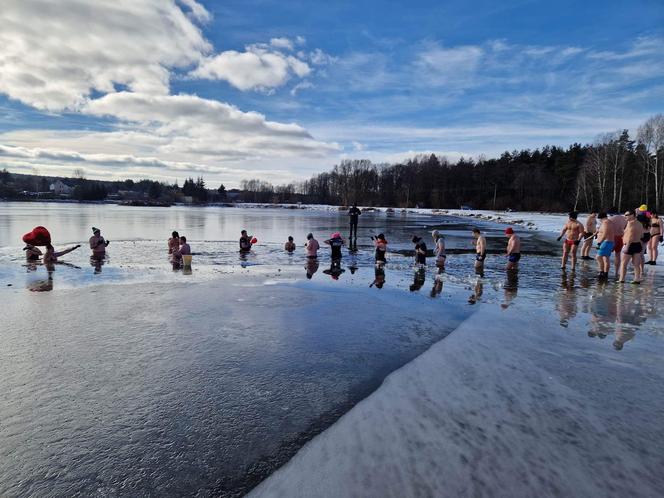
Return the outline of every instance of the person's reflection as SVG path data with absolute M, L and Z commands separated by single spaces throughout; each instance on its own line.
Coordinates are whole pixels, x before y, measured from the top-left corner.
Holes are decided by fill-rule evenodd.
M 332 260 L 330 268 L 323 271 L 324 274 L 330 275 L 333 280 L 339 280 L 340 275 L 346 271 L 341 267 L 341 260 L 336 260 Z
M 94 274 L 98 274 L 102 272 L 102 266 L 105 264 L 106 260 L 105 255 L 94 255 L 90 257 L 90 263 L 91 265 L 94 269 Z
M 559 322 L 561 326 L 567 328 L 570 320 L 574 318 L 578 313 L 577 306 L 577 296 L 575 290 L 575 272 L 568 273 L 563 271 L 560 290 L 558 294 L 558 302 Z
M 425 268 L 418 268 L 414 273 L 414 278 L 413 282 L 410 286 L 409 289 L 411 292 L 418 291 L 421 289 L 425 282 L 426 278 Z
M 506 279 L 505 283 L 503 287 L 504 295 L 504 301 L 501 305 L 501 309 L 506 309 L 511 305 L 513 300 L 516 298 L 518 290 L 518 268 L 506 270 Z
M 440 267 L 438 272 L 434 278 L 434 282 L 430 293 L 430 297 L 434 298 L 441 294 L 443 289 L 443 282 L 444 284 L 443 277 L 444 269 Z
M 47 263 L 43 265 L 46 269 L 47 273 L 47 278 L 29 282 L 28 285 L 28 289 L 33 292 L 47 292 L 53 290 L 53 274 L 55 270 L 55 263 Z M 34 269 L 28 268 L 28 271 L 36 271 L 36 265 Z
M 469 304 L 475 304 L 481 299 L 483 292 L 483 280 L 480 276 L 477 280 L 474 287 L 474 293 L 470 295 L 469 300 L 468 299 Z
M 386 278 L 385 275 L 385 271 L 383 265 L 376 265 L 375 270 L 375 276 L 374 281 L 370 284 L 370 288 L 374 286 L 379 289 L 382 289 L 385 283 Z
M 312 279 L 313 275 L 318 271 L 319 267 L 319 263 L 317 258 L 308 258 L 306 262 L 306 267 L 305 265 L 307 279 Z

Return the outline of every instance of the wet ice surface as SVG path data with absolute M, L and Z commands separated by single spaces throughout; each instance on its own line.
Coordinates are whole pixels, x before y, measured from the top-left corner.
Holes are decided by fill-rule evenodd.
M 413 440 L 416 448 L 442 444 L 461 477 L 455 485 L 490 495 L 510 475 L 526 489 L 541 482 L 567 491 L 572 484 L 560 484 L 561 460 L 588 457 L 597 476 L 578 490 L 592 489 L 606 472 L 641 466 L 632 475 L 644 481 L 631 489 L 649 491 L 657 481 L 651 469 L 661 464 L 662 373 L 662 279 L 649 268 L 645 284 L 620 290 L 614 283 L 598 286 L 592 277 L 595 267 L 584 262 L 576 273 L 561 277 L 557 257 L 525 256 L 519 276 L 505 276 L 503 257 L 489 256 L 484 279 L 472 273 L 472 254 L 450 255 L 446 274 L 438 277 L 431 263 L 424 272 L 414 271 L 408 254 L 410 235 L 444 227 L 451 248 L 468 248 L 466 222 L 443 217 L 362 215 L 358 253 L 345 255 L 337 280 L 324 250 L 318 265 L 306 265 L 301 251 L 290 257 L 280 247 L 291 232 L 299 246 L 310 229 L 322 240 L 347 219 L 330 212 L 188 208 L 122 208 L 114 206 L 45 206 L 0 204 L 0 293 L 4 307 L 0 355 L 0 495 L 241 495 L 287 461 L 301 446 L 378 387 L 384 377 L 436 343 L 438 349 L 455 337 L 455 346 L 412 389 L 392 394 L 419 407 L 411 421 L 434 429 Z M 374 428 L 365 435 L 405 443 L 387 452 L 360 433 L 352 436 L 367 447 L 356 453 L 336 447 L 334 451 L 361 470 L 348 494 L 373 495 L 363 482 L 385 491 L 377 480 L 392 483 L 379 464 L 403 456 L 415 463 L 392 475 L 400 477 L 402 496 L 437 494 L 441 473 L 434 461 L 418 459 L 411 446 L 397 436 L 408 433 L 380 418 L 369 418 Z M 111 241 L 109 261 L 96 275 L 85 250 L 66 255 L 49 277 L 45 267 L 27 268 L 20 256 L 20 235 L 39 223 L 51 227 L 57 247 L 87 239 L 90 224 L 99 225 Z M 173 228 L 188 236 L 195 254 L 192 275 L 172 270 L 165 255 L 165 239 Z M 377 278 L 368 234 L 384 231 L 390 243 L 384 288 L 369 287 Z M 247 226 L 261 240 L 253 254 L 240 261 L 235 238 Z M 593 414 L 588 423 L 557 425 L 581 397 Z M 477 309 L 497 310 L 488 318 L 444 338 Z M 606 424 L 629 435 L 615 446 L 601 446 Z M 482 432 L 492 433 L 491 423 L 511 427 L 488 451 Z M 483 224 L 489 231 L 489 248 L 503 249 L 502 227 Z M 574 394 L 563 400 L 545 381 L 547 372 Z M 541 252 L 551 248 L 535 234 L 528 234 L 524 247 Z M 547 451 L 538 461 L 517 451 L 530 445 Z M 431 407 L 445 417 L 454 409 L 453 426 L 443 425 L 427 411 Z M 388 405 L 385 410 L 401 423 L 405 419 L 387 409 L 411 410 L 408 404 Z M 501 323 L 514 319 L 517 326 L 506 336 Z M 492 462 L 470 475 L 474 462 Z M 596 458 L 586 448 L 595 445 L 602 450 Z M 504 475 L 490 469 L 500 459 Z M 541 444 L 540 432 L 555 434 Z M 342 428 L 338 444 L 348 441 Z

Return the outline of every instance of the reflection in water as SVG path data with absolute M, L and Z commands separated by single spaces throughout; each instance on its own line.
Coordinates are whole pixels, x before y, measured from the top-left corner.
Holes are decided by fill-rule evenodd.
M 441 294 L 443 289 L 443 278 L 444 268 L 439 267 L 436 275 L 434 279 L 434 283 L 430 293 L 430 297 L 435 297 Z
M 312 279 L 313 275 L 318 271 L 319 267 L 319 263 L 317 258 L 307 258 L 305 269 L 306 269 L 306 275 L 307 279 Z
M 481 299 L 483 292 L 484 281 L 483 280 L 483 271 L 478 279 L 477 279 L 474 288 L 474 293 L 470 296 L 468 300 L 469 304 L 475 304 Z
M 424 284 L 426 279 L 426 271 L 425 267 L 421 266 L 414 272 L 414 279 L 412 284 L 410 285 L 409 290 L 412 292 L 420 290 Z
M 596 286 L 588 293 L 580 293 L 579 288 L 575 286 L 574 274 L 568 277 L 563 275 L 562 285 L 558 294 L 557 308 L 559 313 L 561 326 L 568 327 L 571 320 L 578 315 L 579 308 L 590 315 L 587 337 L 605 339 L 610 333 L 614 335 L 613 347 L 617 350 L 623 350 L 624 344 L 634 338 L 637 330 L 644 324 L 649 317 L 654 317 L 656 313 L 654 302 L 654 280 L 651 285 L 632 288 L 630 293 L 626 293 L 623 288 L 605 283 Z M 581 288 L 590 288 L 582 277 L 579 281 Z M 652 281 L 655 277 L 650 273 L 649 277 Z
M 330 268 L 323 271 L 324 274 L 330 275 L 332 279 L 337 280 L 339 279 L 340 275 L 346 271 L 341 267 L 341 260 L 332 260 Z
M 385 277 L 385 272 L 384 265 L 378 263 L 375 267 L 374 281 L 370 284 L 370 288 L 375 285 L 377 289 L 382 289 L 385 283 L 386 278 Z
M 106 262 L 106 256 L 104 255 L 92 255 L 90 258 L 90 263 L 91 265 L 94 269 L 94 274 L 98 274 L 102 272 L 102 267 Z
M 518 278 L 518 268 L 513 268 L 515 269 L 506 270 L 506 279 L 503 287 L 504 295 L 504 299 L 501 305 L 502 309 L 507 309 L 511 305 L 513 300 L 517 297 L 519 279 Z

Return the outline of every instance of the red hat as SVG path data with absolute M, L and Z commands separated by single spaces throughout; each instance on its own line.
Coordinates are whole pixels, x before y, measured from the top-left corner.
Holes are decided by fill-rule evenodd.
M 22 239 L 24 243 L 36 246 L 45 246 L 51 243 L 51 237 L 49 232 L 46 228 L 42 226 L 35 227 L 31 232 L 24 235 Z
M 505 234 L 508 235 L 514 234 L 514 230 L 510 227 L 509 226 L 506 230 L 505 228 Z

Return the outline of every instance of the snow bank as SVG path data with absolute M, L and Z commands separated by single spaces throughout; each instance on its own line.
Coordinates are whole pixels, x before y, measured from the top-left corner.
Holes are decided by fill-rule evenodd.
M 568 215 L 564 213 L 521 212 L 496 211 L 484 210 L 469 210 L 451 209 L 449 210 L 440 210 L 440 214 L 447 214 L 460 217 L 472 217 L 483 220 L 522 226 L 530 229 L 548 232 L 559 233 L 563 226 L 568 221 Z M 587 215 L 580 214 L 579 220 L 583 223 Z
M 290 462 L 256 488 L 252 497 L 312 497 L 521 496 L 656 496 L 664 485 L 664 459 L 651 444 L 652 431 L 658 432 L 657 423 L 647 419 L 652 397 L 630 393 L 641 380 L 616 358 L 598 358 L 578 345 L 556 340 L 555 332 L 560 330 L 551 315 L 539 311 L 536 316 L 484 306 L 451 335 L 390 376 L 379 389 L 341 418 L 337 423 L 303 447 Z M 594 364 L 594 381 L 588 382 L 585 365 L 574 371 L 564 359 L 571 355 L 582 356 Z M 636 396 L 640 410 L 631 410 L 629 396 Z M 642 389 L 657 389 L 656 378 Z

